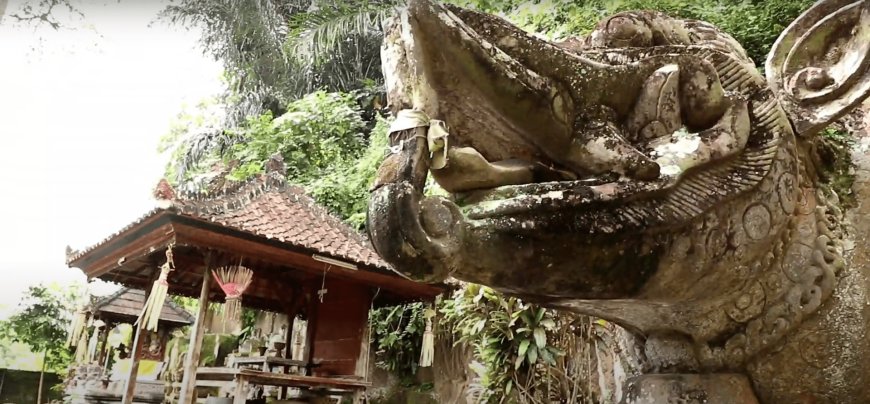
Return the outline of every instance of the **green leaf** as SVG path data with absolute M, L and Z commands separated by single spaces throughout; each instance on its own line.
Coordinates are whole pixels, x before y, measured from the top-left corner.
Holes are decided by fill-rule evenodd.
M 550 330 L 554 329 L 556 325 L 554 320 L 548 318 L 542 320 L 539 325 L 540 325 L 549 330 Z
M 521 366 L 525 358 L 525 356 L 518 356 L 515 361 L 514 365 L 514 369 L 519 369 Z
M 486 319 L 482 319 L 477 321 L 477 322 L 472 329 L 472 333 L 475 334 L 481 332 L 486 324 L 487 320 Z
M 529 349 L 527 353 L 528 360 L 530 364 L 530 365 L 534 365 L 536 363 L 538 356 L 538 350 L 536 346 L 532 345 Z
M 544 348 L 546 345 L 546 333 L 544 329 L 542 328 L 536 328 L 533 333 L 536 345 L 539 348 Z
M 527 311 L 522 311 L 521 316 L 521 317 L 526 324 L 527 326 L 532 327 L 536 324 L 531 314 Z
M 549 347 L 539 351 L 540 355 L 542 359 L 546 364 L 551 365 L 555 364 L 555 360 L 553 355 L 551 352 Z
M 523 339 L 520 343 L 518 350 L 518 355 L 520 358 L 524 357 L 529 347 L 531 341 L 527 339 Z

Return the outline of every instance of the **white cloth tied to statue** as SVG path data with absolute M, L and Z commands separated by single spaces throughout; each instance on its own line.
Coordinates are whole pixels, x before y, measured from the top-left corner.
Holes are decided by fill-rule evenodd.
M 446 124 L 440 120 L 430 119 L 423 111 L 406 109 L 399 112 L 388 130 L 390 136 L 397 132 L 422 127 L 428 128 L 426 136 L 428 147 L 430 154 L 430 169 L 440 169 L 445 167 L 447 162 L 447 151 L 449 132 Z M 401 151 L 404 146 L 404 140 L 395 146 L 390 146 L 390 151 L 395 154 Z

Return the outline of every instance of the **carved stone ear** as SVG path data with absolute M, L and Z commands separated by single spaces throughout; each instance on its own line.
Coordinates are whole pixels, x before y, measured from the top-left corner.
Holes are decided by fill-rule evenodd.
M 799 136 L 815 135 L 830 123 L 856 106 L 870 94 L 870 0 L 821 0 L 794 21 L 779 37 L 769 55 L 765 66 L 768 83 L 781 100 Z

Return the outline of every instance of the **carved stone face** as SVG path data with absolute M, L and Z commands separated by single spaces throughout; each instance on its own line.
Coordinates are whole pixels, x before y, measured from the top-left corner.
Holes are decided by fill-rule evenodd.
M 540 299 L 563 297 L 604 299 L 637 297 L 652 277 L 662 277 L 662 262 L 672 256 L 678 233 L 704 222 L 703 216 L 755 191 L 763 180 L 786 171 L 798 177 L 793 128 L 777 97 L 734 39 L 705 23 L 676 20 L 656 13 L 625 13 L 605 19 L 586 40 L 551 43 L 530 35 L 497 17 L 421 0 L 412 2 L 388 32 L 383 51 L 389 100 L 394 109 L 417 109 L 449 126 L 445 166 L 430 172 L 450 198 L 421 198 L 429 164 L 425 128 L 397 131 L 391 140 L 398 150 L 385 162 L 369 211 L 369 229 L 377 250 L 399 271 L 418 280 L 437 281 L 449 276 Z M 837 82 L 821 68 L 788 75 L 818 92 Z M 718 238 L 732 236 L 724 226 Z M 769 242 L 766 234 L 755 241 Z M 796 188 L 785 191 L 794 198 Z

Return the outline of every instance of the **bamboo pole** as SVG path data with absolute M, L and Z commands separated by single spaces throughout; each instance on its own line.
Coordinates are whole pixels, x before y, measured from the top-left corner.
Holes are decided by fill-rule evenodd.
M 203 279 L 199 301 L 199 307 L 194 326 L 191 333 L 188 350 L 184 364 L 182 383 L 179 399 L 179 404 L 187 404 L 196 402 L 195 386 L 196 382 L 196 373 L 202 348 L 203 336 L 208 308 L 212 276 L 210 272 L 210 254 L 206 254 L 205 267 L 203 273 Z

